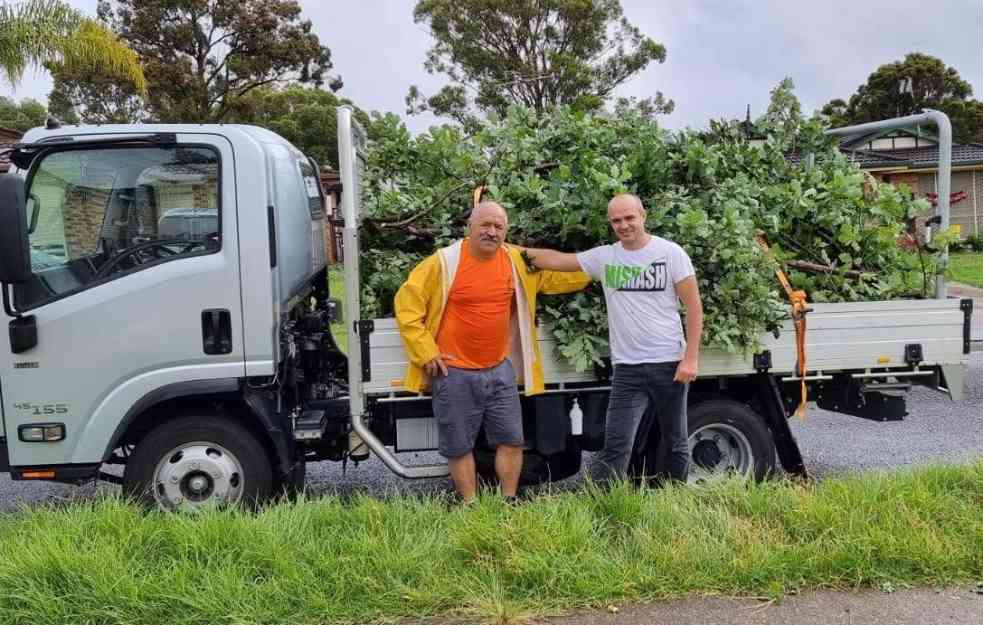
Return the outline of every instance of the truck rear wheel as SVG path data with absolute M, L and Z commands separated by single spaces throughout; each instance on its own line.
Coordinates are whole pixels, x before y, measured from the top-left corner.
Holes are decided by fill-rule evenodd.
M 186 416 L 169 421 L 153 430 L 137 444 L 126 465 L 123 478 L 123 494 L 146 504 L 167 511 L 195 512 L 206 508 L 239 504 L 252 505 L 266 500 L 271 495 L 273 479 L 271 462 L 263 446 L 249 430 L 229 419 L 213 416 Z
M 762 418 L 746 405 L 736 401 L 724 399 L 714 399 L 691 406 L 688 411 L 689 441 L 691 456 L 689 482 L 697 484 L 723 476 L 737 475 L 761 481 L 775 470 L 775 446 L 771 434 Z
M 530 450 L 526 450 L 523 455 L 523 464 L 519 480 L 519 487 L 532 486 L 564 479 L 574 475 L 580 471 L 582 455 L 580 449 L 573 439 L 568 439 L 567 449 L 552 455 L 546 455 Z M 494 464 L 495 453 L 494 449 L 476 448 L 474 452 L 478 476 L 484 483 L 497 486 L 498 482 Z

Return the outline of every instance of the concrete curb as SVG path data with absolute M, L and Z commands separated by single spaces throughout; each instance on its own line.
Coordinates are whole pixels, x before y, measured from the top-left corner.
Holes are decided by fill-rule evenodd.
M 535 622 L 545 625 L 650 625 L 656 623 L 672 623 L 676 625 L 706 625 L 710 624 L 749 625 L 856 625 L 862 623 L 871 625 L 976 625 L 983 622 L 983 597 L 974 589 L 964 587 L 939 589 L 919 588 L 880 592 L 874 590 L 850 591 L 815 591 L 787 597 L 780 601 L 757 601 L 753 599 L 707 598 L 693 598 L 654 604 L 632 604 L 600 610 L 584 611 L 562 617 L 544 618 Z

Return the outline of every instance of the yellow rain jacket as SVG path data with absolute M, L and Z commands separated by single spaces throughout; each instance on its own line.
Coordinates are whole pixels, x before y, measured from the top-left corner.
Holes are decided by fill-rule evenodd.
M 422 366 L 439 355 L 435 339 L 439 329 L 445 304 L 458 267 L 463 239 L 438 251 L 418 264 L 395 295 L 395 314 L 404 346 L 410 362 L 403 384 L 406 391 L 421 392 L 430 387 L 430 380 Z M 511 318 L 510 357 L 517 376 L 517 383 L 524 385 L 527 396 L 544 392 L 544 379 L 535 318 L 536 298 L 539 293 L 552 294 L 568 293 L 583 289 L 592 279 L 583 272 L 530 271 L 517 248 L 505 244 L 512 266 L 515 298 Z

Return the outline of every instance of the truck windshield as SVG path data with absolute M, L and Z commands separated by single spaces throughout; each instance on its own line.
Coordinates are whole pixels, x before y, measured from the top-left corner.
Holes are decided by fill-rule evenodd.
M 56 151 L 43 156 L 29 177 L 27 205 L 32 268 L 36 279 L 17 288 L 17 305 L 26 309 L 126 273 L 174 259 L 216 251 L 221 248 L 218 182 L 219 158 L 213 149 L 202 147 L 142 147 L 119 146 Z

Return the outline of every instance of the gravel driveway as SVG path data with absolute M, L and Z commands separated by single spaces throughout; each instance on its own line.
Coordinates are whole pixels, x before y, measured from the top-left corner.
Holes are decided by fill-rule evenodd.
M 960 403 L 954 403 L 939 393 L 916 387 L 908 396 L 909 416 L 902 421 L 881 423 L 814 409 L 803 420 L 792 418 L 792 428 L 797 437 L 808 469 L 814 477 L 820 477 L 864 470 L 897 468 L 934 463 L 960 463 L 983 457 L 983 353 L 975 353 L 971 356 L 966 385 L 966 396 Z M 396 492 L 445 491 L 451 487 L 448 480 L 405 481 L 395 476 L 378 461 L 373 459 L 356 466 L 349 465 L 344 473 L 339 463 L 324 462 L 310 465 L 308 475 L 309 491 L 314 494 L 366 492 L 379 496 Z M 78 487 L 40 482 L 13 482 L 5 474 L 0 476 L 0 511 L 11 511 L 19 506 L 59 502 L 117 492 L 118 487 L 103 483 Z M 409 462 L 436 462 L 436 454 L 420 454 L 419 460 L 403 460 Z M 576 485 L 576 477 L 562 483 L 567 487 Z

